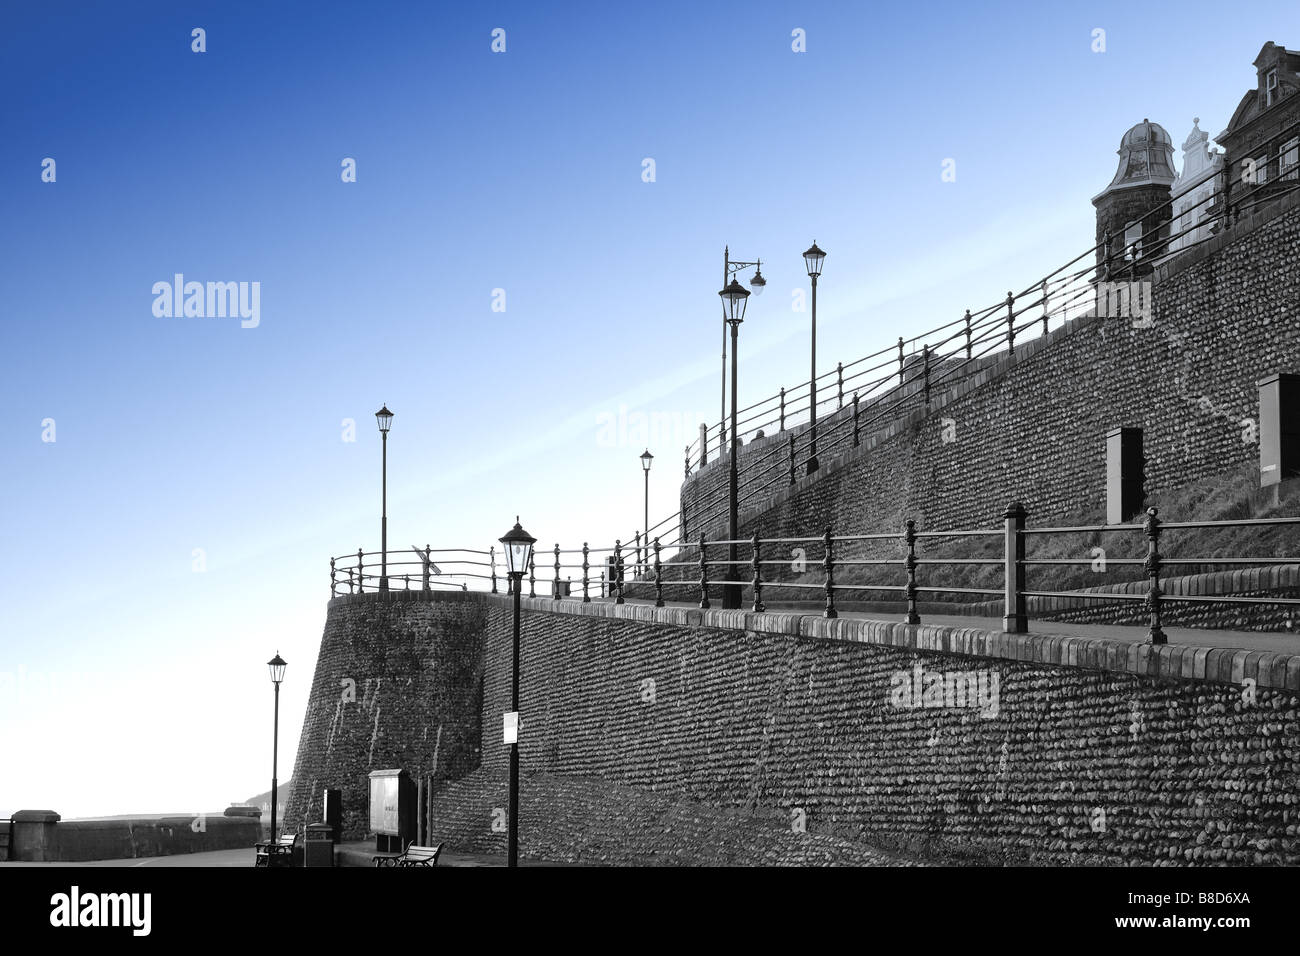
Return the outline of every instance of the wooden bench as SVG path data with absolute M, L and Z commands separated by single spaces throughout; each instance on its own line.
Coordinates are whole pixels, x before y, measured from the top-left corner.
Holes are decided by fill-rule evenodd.
M 380 854 L 373 857 L 374 867 L 401 867 L 436 866 L 442 847 L 441 843 L 435 846 L 429 846 L 409 845 L 403 853 L 394 855 L 386 854 Z
M 255 867 L 291 866 L 293 859 L 293 851 L 297 844 L 299 837 L 298 832 L 292 833 L 282 833 L 274 843 L 264 842 L 255 845 L 256 852 Z

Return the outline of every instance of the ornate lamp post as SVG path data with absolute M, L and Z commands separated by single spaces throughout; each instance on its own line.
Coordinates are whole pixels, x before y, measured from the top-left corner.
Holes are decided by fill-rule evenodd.
M 738 329 L 743 319 L 750 292 L 744 288 L 734 279 L 720 292 L 731 333 L 732 360 L 731 369 L 731 446 L 729 460 L 729 498 L 728 547 L 729 561 L 726 579 L 728 583 L 723 588 L 723 609 L 738 609 L 741 605 L 741 586 L 737 581 L 738 488 L 736 423 L 737 415 L 737 351 Z
M 821 273 L 825 252 L 821 250 L 814 241 L 811 247 L 803 253 L 808 274 L 811 279 L 812 293 L 810 403 L 809 457 L 807 463 L 807 474 L 811 475 L 818 470 L 817 451 L 816 347 L 817 280 Z
M 503 544 L 507 572 L 513 583 L 513 651 L 511 706 L 515 730 L 514 738 L 509 740 L 510 754 L 507 867 L 518 867 L 518 806 L 519 786 L 518 737 L 520 650 L 520 597 L 523 577 L 528 568 L 536 539 L 523 530 L 517 519 L 515 526 L 498 540 Z
M 650 454 L 647 448 L 640 457 L 645 479 L 644 508 L 644 525 L 646 558 L 649 559 L 649 548 L 650 550 L 648 515 L 648 478 L 654 455 Z M 640 553 L 638 553 L 638 563 L 640 563 Z
M 761 259 L 753 262 L 733 261 L 729 259 L 729 245 L 724 250 L 724 288 L 728 285 L 734 275 L 751 266 L 755 268 L 755 274 L 750 281 L 753 294 L 761 296 L 767 281 L 761 274 Z M 725 433 L 726 409 L 727 355 L 727 329 L 728 321 L 726 308 L 724 303 L 723 324 L 722 378 L 722 398 L 719 441 L 719 454 L 723 453 L 726 447 Z
M 274 686 L 273 762 L 273 771 L 271 793 L 270 841 L 274 843 L 276 839 L 278 788 L 278 708 L 280 685 L 284 678 L 286 663 L 277 652 L 276 656 L 268 662 L 270 676 Z
M 386 570 L 387 544 L 386 504 L 386 441 L 393 417 L 393 413 L 387 409 L 386 403 L 376 415 L 377 423 L 383 439 L 382 515 L 381 520 L 381 574 L 379 591 L 388 592 L 388 580 Z

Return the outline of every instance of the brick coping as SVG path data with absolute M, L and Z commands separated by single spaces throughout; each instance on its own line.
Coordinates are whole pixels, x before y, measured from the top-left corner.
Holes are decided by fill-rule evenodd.
M 1062 667 L 1077 667 L 1172 680 L 1195 680 L 1237 685 L 1253 679 L 1257 686 L 1300 694 L 1300 655 L 1180 644 L 1136 644 L 1105 637 L 1090 638 L 1045 634 L 1012 634 L 988 629 L 840 618 L 835 619 L 795 612 L 761 612 L 673 607 L 657 608 L 648 604 L 583 603 L 579 600 L 521 597 L 522 610 L 575 616 L 608 618 L 690 628 L 704 628 L 886 646 L 930 652 L 1002 659 Z M 386 594 L 368 593 L 331 598 L 328 609 L 362 603 L 482 603 L 510 607 L 514 598 L 504 594 L 452 591 L 391 591 Z

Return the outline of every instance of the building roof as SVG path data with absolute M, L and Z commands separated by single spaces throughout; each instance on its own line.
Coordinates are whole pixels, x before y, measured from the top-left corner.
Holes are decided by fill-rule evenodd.
M 1215 137 L 1218 141 L 1230 140 L 1235 133 L 1265 112 L 1278 106 L 1281 101 L 1300 92 L 1300 52 L 1288 50 L 1270 41 L 1265 43 L 1253 63 L 1257 70 L 1257 86 L 1244 94 L 1232 116 L 1226 129 Z M 1272 105 L 1268 104 L 1267 92 L 1265 84 L 1267 75 L 1275 69 L 1277 74 L 1277 91 Z

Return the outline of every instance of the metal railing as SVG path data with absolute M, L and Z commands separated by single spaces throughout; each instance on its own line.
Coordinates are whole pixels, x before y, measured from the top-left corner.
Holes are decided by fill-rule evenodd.
M 749 610 L 764 612 L 771 595 L 778 595 L 777 603 L 798 604 L 812 593 L 825 618 L 838 618 L 837 602 L 852 594 L 896 594 L 905 604 L 904 624 L 922 624 L 919 602 L 925 596 L 946 597 L 955 609 L 963 607 L 951 598 L 1001 598 L 1003 629 L 1011 634 L 1028 632 L 1028 598 L 1060 598 L 1103 603 L 1142 602 L 1149 619 L 1147 638 L 1153 644 L 1167 643 L 1161 618 L 1168 603 L 1300 606 L 1300 598 L 1227 594 L 1171 594 L 1163 588 L 1166 567 L 1264 567 L 1300 564 L 1300 556 L 1174 556 L 1161 551 L 1165 535 L 1191 529 L 1286 528 L 1300 525 L 1300 517 L 1174 522 L 1160 520 L 1157 508 L 1148 508 L 1143 523 L 1029 528 L 1025 509 L 1015 502 L 1005 510 L 1000 528 L 923 531 L 910 518 L 895 532 L 836 534 L 829 528 L 814 536 L 676 541 L 667 546 L 656 537 L 631 554 L 620 540 L 610 547 L 536 549 L 523 583 L 530 597 L 538 596 L 538 586 L 554 600 L 608 600 L 624 605 L 629 587 L 648 592 L 657 608 L 666 606 L 665 589 L 690 593 L 690 602 L 705 610 L 711 607 L 710 592 L 734 582 L 750 589 Z M 1027 580 L 1029 568 L 1093 565 L 1097 558 L 1038 558 L 1027 555 L 1030 538 L 1102 535 L 1134 535 L 1147 551 L 1143 557 L 1107 559 L 1109 566 L 1141 568 L 1143 591 L 1031 589 Z M 495 550 L 426 550 L 394 554 L 389 563 L 389 589 L 410 589 L 410 573 L 392 574 L 393 567 L 419 566 L 419 587 L 426 591 L 442 586 L 498 592 L 500 579 L 509 593 L 509 577 L 498 572 Z M 362 552 L 331 559 L 331 596 L 379 590 L 378 554 Z M 936 570 L 1000 568 L 997 586 L 943 583 L 932 579 Z M 958 541 L 1000 550 L 996 556 L 945 556 L 935 552 L 940 544 Z M 847 569 L 898 569 L 893 580 L 837 580 Z M 734 561 L 721 556 L 733 545 L 747 555 Z M 663 557 L 668 546 L 676 550 L 679 559 L 670 563 Z

